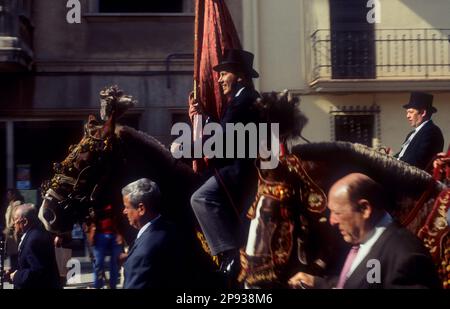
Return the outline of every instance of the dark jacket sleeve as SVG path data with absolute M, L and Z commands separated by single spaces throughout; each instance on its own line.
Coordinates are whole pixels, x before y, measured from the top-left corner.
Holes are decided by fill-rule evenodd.
M 338 276 L 326 277 L 320 277 L 316 276 L 314 280 L 314 289 L 331 289 L 335 287 L 337 285 L 339 277 Z
M 442 286 L 436 271 L 436 267 L 433 263 L 431 258 L 427 253 L 423 252 L 423 253 L 417 251 L 407 256 L 395 255 L 390 258 L 392 267 L 386 266 L 388 267 L 386 275 L 384 279 L 384 288 L 389 289 L 440 289 Z

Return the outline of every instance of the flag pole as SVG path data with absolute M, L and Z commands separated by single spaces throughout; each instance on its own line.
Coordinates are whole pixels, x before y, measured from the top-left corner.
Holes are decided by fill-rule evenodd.
M 203 41 L 203 32 L 204 10 L 205 0 L 195 0 L 195 13 L 194 36 L 194 65 L 193 88 L 193 92 L 194 102 L 198 101 L 199 95 L 198 93 L 199 89 L 200 67 L 201 53 L 202 49 L 201 48 Z M 192 117 L 193 135 L 193 139 L 194 145 L 202 136 L 202 130 L 201 126 L 202 124 L 200 118 L 198 114 L 194 114 Z M 198 160 L 194 159 L 193 162 L 193 169 L 197 172 L 200 168 Z M 198 103 L 202 105 L 202 102 Z
M 199 53 L 200 49 L 199 46 L 200 34 L 199 36 L 200 24 L 199 26 L 200 18 L 200 13 L 204 10 L 201 10 L 200 3 L 201 0 L 196 0 L 195 5 L 195 15 L 194 42 L 194 90 L 193 88 L 195 101 L 198 97 L 198 90 L 199 68 L 200 57 Z

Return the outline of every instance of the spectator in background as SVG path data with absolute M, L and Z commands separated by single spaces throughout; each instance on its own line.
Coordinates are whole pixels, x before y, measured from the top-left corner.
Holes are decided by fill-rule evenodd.
M 15 270 L 17 268 L 18 250 L 18 245 L 17 236 L 14 231 L 14 220 L 13 218 L 14 210 L 17 206 L 22 204 L 24 201 L 24 199 L 20 192 L 16 189 L 11 188 L 7 190 L 6 198 L 8 202 L 5 215 L 5 227 L 3 231 L 5 237 L 6 243 L 6 254 L 10 259 L 10 264 L 11 270 Z
M 53 289 L 60 288 L 59 275 L 55 255 L 54 245 L 52 236 L 42 228 L 38 219 L 37 211 L 33 204 L 24 204 L 16 207 L 13 216 L 16 235 L 20 235 L 18 262 L 17 270 L 7 272 L 6 276 L 10 282 L 14 283 L 14 288 L 19 289 Z
M 443 150 L 444 143 L 444 139 L 440 128 L 435 125 L 431 119 L 433 113 L 437 112 L 436 108 L 432 106 L 433 100 L 433 95 L 427 93 L 417 92 L 412 92 L 409 103 L 403 106 L 406 110 L 406 117 L 414 130 L 409 133 L 405 140 L 399 153 L 394 156 L 399 159 L 421 169 L 426 169 L 436 155 Z
M 103 288 L 105 276 L 105 266 L 104 262 L 106 256 L 110 255 L 109 278 L 109 286 L 112 290 L 116 288 L 119 276 L 119 257 L 122 251 L 123 240 L 116 228 L 117 224 L 113 213 L 112 205 L 106 204 L 101 210 L 96 212 L 93 222 L 89 225 L 88 236 L 88 241 L 93 250 L 94 264 L 94 288 L 99 289 Z

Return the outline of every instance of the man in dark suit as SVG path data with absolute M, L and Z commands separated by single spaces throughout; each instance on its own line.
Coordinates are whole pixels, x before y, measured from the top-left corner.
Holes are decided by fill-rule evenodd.
M 426 169 L 433 159 L 435 155 L 443 150 L 444 140 L 441 130 L 435 125 L 431 119 L 432 114 L 437 112 L 436 108 L 432 106 L 433 96 L 430 94 L 419 92 L 412 92 L 409 103 L 403 106 L 406 110 L 406 116 L 411 126 L 415 128 L 406 138 L 399 153 L 395 155 L 398 159 L 422 169 Z
M 48 232 L 41 228 L 35 207 L 31 204 L 18 205 L 15 210 L 13 218 L 14 218 L 15 230 L 18 235 L 21 235 L 19 246 L 18 263 L 18 269 L 9 275 L 10 280 L 16 289 L 55 289 L 60 288 L 60 282 L 53 242 L 51 236 Z
M 247 144 L 245 158 L 238 159 L 236 155 L 236 146 L 232 158 L 216 158 L 208 161 L 208 168 L 214 172 L 206 181 L 191 197 L 191 204 L 213 255 L 219 256 L 221 260 L 220 272 L 231 277 L 237 275 L 239 264 L 239 254 L 238 249 L 240 245 L 239 233 L 240 225 L 239 215 L 249 207 L 251 201 L 246 199 L 256 187 L 257 174 L 253 164 L 254 159 L 249 158 L 248 146 Z M 249 52 L 242 50 L 226 50 L 223 57 L 223 61 L 213 68 L 220 74 L 219 83 L 224 95 L 228 98 L 228 103 L 220 119 L 213 119 L 209 117 L 208 121 L 215 121 L 219 123 L 224 133 L 224 154 L 227 153 L 227 139 L 234 133 L 227 132 L 226 125 L 241 123 L 245 125 L 252 123 L 257 124 L 257 114 L 253 108 L 253 104 L 259 95 L 254 89 L 252 78 L 256 78 L 260 75 L 252 68 L 254 55 Z M 190 104 L 195 112 L 205 115 L 200 102 L 194 102 L 191 97 Z
M 174 283 L 172 278 L 177 278 L 177 266 L 180 262 L 175 261 L 179 256 L 176 249 L 177 244 L 176 240 L 174 227 L 166 221 L 161 215 L 159 211 L 160 201 L 160 192 L 157 184 L 148 179 L 141 179 L 129 184 L 122 189 L 123 202 L 125 206 L 123 212 L 127 217 L 130 225 L 139 230 L 137 237 L 133 245 L 129 251 L 128 256 L 124 264 L 124 289 L 131 289 L 158 288 L 165 288 L 177 286 L 178 278 Z
M 370 289 L 375 288 L 440 288 L 441 284 L 437 273 L 437 269 L 428 252 L 418 238 L 405 229 L 394 223 L 391 217 L 384 209 L 388 204 L 385 193 L 381 186 L 366 175 L 354 173 L 346 176 L 335 183 L 330 190 L 329 194 L 328 207 L 330 211 L 330 224 L 338 226 L 344 240 L 352 246 L 339 277 L 322 278 L 299 272 L 289 280 L 289 284 L 294 287 L 300 286 L 318 288 Z

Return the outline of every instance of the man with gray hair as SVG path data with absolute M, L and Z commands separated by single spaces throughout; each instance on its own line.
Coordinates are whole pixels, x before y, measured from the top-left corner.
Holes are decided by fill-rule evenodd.
M 18 261 L 18 269 L 12 273 L 7 274 L 16 289 L 53 289 L 60 288 L 59 275 L 56 260 L 53 242 L 50 234 L 41 227 L 38 218 L 38 213 L 33 204 L 23 204 L 16 207 L 13 215 L 15 231 L 20 237 Z
M 176 252 L 176 240 L 174 227 L 165 220 L 159 212 L 161 200 L 161 194 L 158 185 L 149 179 L 143 178 L 129 184 L 122 189 L 123 202 L 124 206 L 123 214 L 127 216 L 130 225 L 139 230 L 137 237 L 133 245 L 129 251 L 127 259 L 124 265 L 124 271 L 125 275 L 124 288 L 129 289 L 157 288 L 175 286 L 170 280 L 177 277 L 175 270 L 177 253 Z

